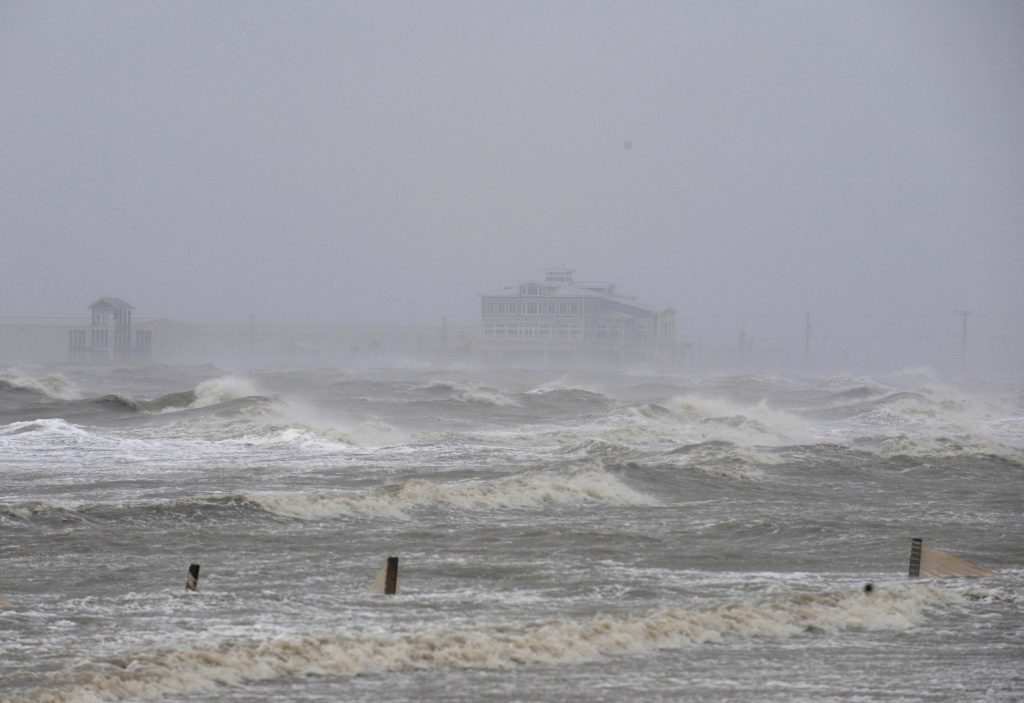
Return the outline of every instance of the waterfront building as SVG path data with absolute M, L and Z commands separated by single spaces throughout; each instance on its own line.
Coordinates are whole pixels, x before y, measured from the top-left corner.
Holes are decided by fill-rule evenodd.
M 90 305 L 91 323 L 89 329 L 71 329 L 68 333 L 68 362 L 74 364 L 94 364 L 138 362 L 149 362 L 152 344 L 151 332 L 147 330 L 137 330 L 133 341 L 132 316 L 133 306 L 120 298 L 104 297 Z
M 480 295 L 482 323 L 478 349 L 483 360 L 495 363 L 536 362 L 559 365 L 581 361 L 670 361 L 676 354 L 675 312 L 671 307 L 651 305 L 617 292 L 613 283 L 575 281 L 573 269 L 554 267 L 545 271 L 543 279 L 533 279 L 506 286 L 497 291 Z

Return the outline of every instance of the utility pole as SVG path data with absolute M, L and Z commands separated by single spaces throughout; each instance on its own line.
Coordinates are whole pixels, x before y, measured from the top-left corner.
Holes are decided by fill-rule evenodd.
M 810 341 L 812 329 L 809 310 L 806 314 L 806 319 L 804 331 L 805 335 L 805 359 L 809 364 L 810 352 Z
M 254 343 L 254 314 L 250 314 L 249 354 L 249 369 L 251 375 L 253 371 Z
M 966 368 L 967 338 L 967 333 L 968 319 L 973 313 L 969 310 L 958 310 L 954 312 L 961 317 L 961 347 L 960 351 L 961 359 L 961 366 Z

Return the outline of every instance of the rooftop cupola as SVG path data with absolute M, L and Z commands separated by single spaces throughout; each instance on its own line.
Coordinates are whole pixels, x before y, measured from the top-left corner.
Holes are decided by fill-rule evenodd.
M 574 281 L 573 278 L 574 270 L 562 266 L 547 269 L 545 272 L 545 283 L 561 285 L 573 285 Z

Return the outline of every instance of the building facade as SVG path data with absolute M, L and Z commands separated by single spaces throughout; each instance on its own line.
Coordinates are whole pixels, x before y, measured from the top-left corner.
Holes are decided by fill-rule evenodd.
M 150 360 L 152 344 L 151 332 L 147 330 L 137 330 L 133 340 L 132 317 L 133 306 L 120 298 L 104 297 L 90 305 L 91 323 L 89 329 L 71 329 L 68 333 L 68 362 L 74 364 L 91 364 L 145 362 Z
M 562 364 L 583 361 L 669 361 L 676 356 L 675 312 L 671 307 L 650 305 L 618 293 L 612 283 L 579 282 L 574 279 L 574 271 L 563 266 L 546 270 L 543 280 L 530 280 L 507 286 L 498 291 L 482 295 L 482 324 L 478 348 L 480 356 L 486 361 L 497 363 L 536 361 L 547 364 Z

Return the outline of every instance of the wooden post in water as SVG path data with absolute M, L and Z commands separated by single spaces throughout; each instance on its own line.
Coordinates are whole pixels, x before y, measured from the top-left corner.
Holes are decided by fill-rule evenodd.
M 909 566 L 909 577 L 915 578 L 920 576 L 920 571 L 922 547 L 923 542 L 921 538 L 912 538 L 912 545 Z
M 389 556 L 387 562 L 384 592 L 386 594 L 392 595 L 397 593 L 398 562 L 399 558 L 396 556 Z
M 186 585 L 186 592 L 194 592 L 198 591 L 198 582 L 200 565 L 196 563 L 190 563 Z

